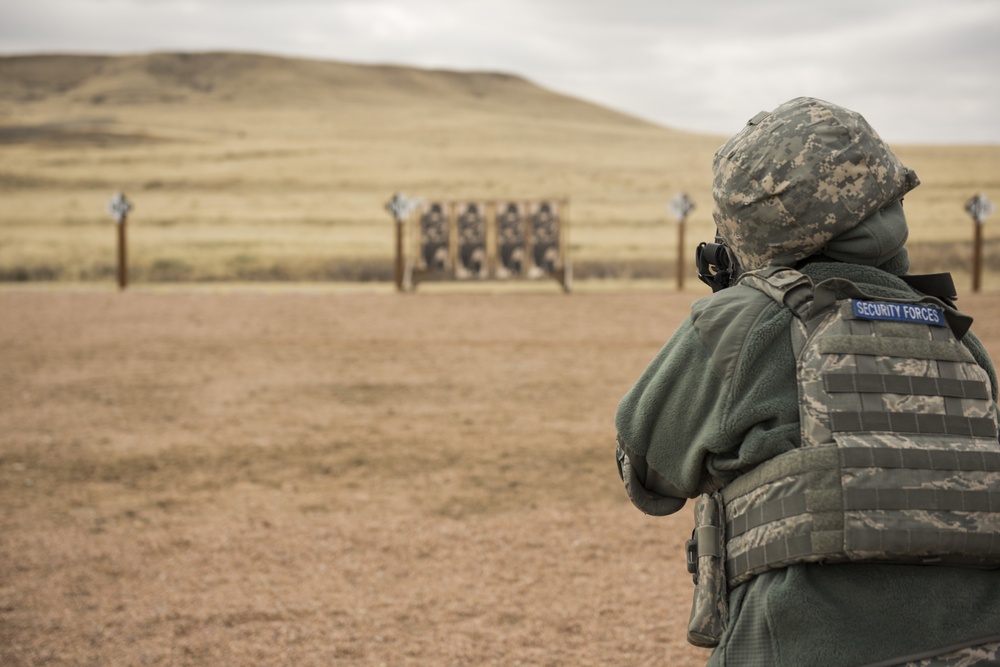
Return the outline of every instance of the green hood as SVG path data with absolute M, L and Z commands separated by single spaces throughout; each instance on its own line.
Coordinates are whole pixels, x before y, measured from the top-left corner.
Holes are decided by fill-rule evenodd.
M 908 229 L 901 202 L 897 201 L 878 211 L 851 228 L 829 241 L 821 253 L 829 258 L 848 263 L 872 266 L 880 266 L 888 262 L 901 252 L 908 237 Z

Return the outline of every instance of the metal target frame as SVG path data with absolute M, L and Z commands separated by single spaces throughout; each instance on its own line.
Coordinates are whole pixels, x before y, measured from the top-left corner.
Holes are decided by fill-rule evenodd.
M 398 251 L 404 254 L 396 260 L 405 267 L 401 291 L 414 291 L 420 282 L 442 281 L 470 282 L 555 279 L 567 293 L 571 288 L 571 264 L 568 254 L 569 201 L 564 199 L 523 200 L 510 198 L 501 200 L 468 199 L 464 200 L 423 199 L 405 221 L 406 239 Z

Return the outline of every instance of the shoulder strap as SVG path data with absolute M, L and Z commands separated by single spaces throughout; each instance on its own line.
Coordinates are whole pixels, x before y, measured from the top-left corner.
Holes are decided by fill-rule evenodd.
M 745 273 L 740 277 L 739 281 L 764 293 L 780 304 L 788 308 L 803 322 L 807 319 L 810 304 L 813 298 L 813 284 L 811 279 L 803 273 L 788 267 L 771 266 Z
M 922 293 L 939 298 L 948 305 L 954 307 L 954 302 L 957 298 L 957 290 L 950 273 L 939 273 L 935 274 L 905 275 L 899 277 L 912 288 Z
M 956 338 L 960 341 L 972 326 L 973 318 L 957 310 L 948 303 L 938 297 L 929 295 L 924 297 L 884 299 L 867 294 L 851 281 L 841 278 L 829 278 L 816 285 L 814 298 L 809 307 L 808 318 L 813 318 L 833 306 L 841 294 L 851 298 L 866 300 L 886 300 L 902 303 L 927 303 L 932 304 L 941 309 L 948 324 Z

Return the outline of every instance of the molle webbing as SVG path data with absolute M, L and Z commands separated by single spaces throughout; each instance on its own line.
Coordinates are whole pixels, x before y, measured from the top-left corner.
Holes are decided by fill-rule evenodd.
M 744 281 L 793 311 L 792 340 L 798 363 L 802 446 L 764 463 L 722 489 L 726 520 L 726 570 L 730 587 L 768 570 L 797 563 L 865 560 L 983 566 L 1000 566 L 1000 460 L 996 408 L 987 375 L 960 340 L 971 320 L 934 299 L 884 300 L 864 294 L 852 283 L 837 279 L 813 286 L 804 275 L 789 269 L 771 268 L 745 276 Z
M 961 452 L 949 449 L 885 449 L 831 445 L 790 450 L 734 481 L 721 492 L 726 506 L 727 578 L 731 588 L 765 571 L 801 562 L 843 562 L 851 560 L 888 560 L 894 562 L 981 565 L 995 564 L 1000 545 L 1000 451 L 984 442 L 983 449 Z M 844 476 L 856 479 L 854 484 L 844 487 Z M 953 489 L 957 479 L 969 489 Z M 914 480 L 929 488 L 913 488 Z
M 996 426 L 990 419 L 981 417 L 965 417 L 958 415 L 918 414 L 901 412 L 873 411 L 857 411 L 855 412 L 836 412 L 831 414 L 831 430 L 838 432 L 869 432 L 884 431 L 961 436 L 996 437 Z
M 861 393 L 889 393 L 967 398 L 985 400 L 989 398 L 988 393 L 981 382 L 974 381 L 881 374 L 864 374 L 828 373 L 823 376 L 826 391 L 830 393 L 846 392 Z
M 885 356 L 948 361 L 965 361 L 974 363 L 974 359 L 969 351 L 962 346 L 939 341 L 889 337 L 883 338 L 862 337 L 857 335 L 831 335 L 818 341 L 819 352 L 826 354 L 859 354 L 871 356 Z

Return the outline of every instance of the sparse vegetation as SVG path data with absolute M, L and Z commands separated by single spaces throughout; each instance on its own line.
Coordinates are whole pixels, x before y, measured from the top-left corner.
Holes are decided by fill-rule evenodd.
M 158 54 L 114 58 L 50 56 L 0 58 L 0 194 L 0 280 L 103 281 L 114 275 L 115 234 L 103 207 L 115 191 L 124 191 L 136 204 L 129 223 L 129 265 L 133 281 L 270 280 L 389 280 L 392 274 L 393 231 L 384 203 L 396 189 L 413 196 L 448 199 L 569 198 L 571 254 L 577 278 L 673 278 L 677 227 L 666 202 L 683 190 L 696 202 L 686 239 L 690 248 L 711 236 L 710 169 L 712 154 L 724 138 L 677 132 L 538 88 L 524 79 L 498 74 L 441 72 L 221 53 L 217 54 Z M 1000 146 L 900 147 L 894 148 L 924 181 L 906 200 L 916 271 L 962 270 L 971 255 L 971 224 L 961 205 L 977 191 L 1000 201 Z M 986 255 L 986 270 L 997 273 L 998 254 L 994 243 Z
M 684 643 L 692 587 L 683 547 L 693 528 L 690 511 L 654 520 L 631 507 L 614 467 L 614 410 L 623 394 L 707 287 L 680 293 L 661 289 L 674 274 L 676 228 L 667 220 L 666 201 L 684 189 L 698 202 L 687 238 L 693 244 L 711 232 L 707 168 L 716 139 L 679 134 L 548 93 L 512 77 L 349 66 L 225 54 L 120 58 L 0 58 L 0 281 L 106 281 L 109 289 L 0 289 L 0 644 L 1 665 L 539 665 L 704 665 L 707 652 Z M 119 188 L 138 204 L 129 223 L 131 282 L 263 280 L 388 281 L 392 274 L 392 223 L 381 206 L 394 189 L 428 197 L 571 197 L 573 274 L 594 280 L 567 299 L 550 280 L 531 291 L 482 295 L 481 285 L 429 286 L 417 297 L 392 294 L 391 284 L 273 290 L 223 285 L 113 292 L 116 229 L 102 209 Z M 995 188 L 996 149 L 909 149 L 926 184 L 906 204 L 914 222 L 913 254 L 919 269 L 967 260 L 969 225 L 958 207 L 967 190 Z M 1000 293 L 961 298 L 988 350 L 1000 352 Z M 988 261 L 997 275 L 998 242 L 989 238 Z

